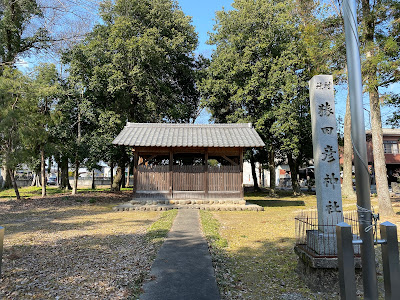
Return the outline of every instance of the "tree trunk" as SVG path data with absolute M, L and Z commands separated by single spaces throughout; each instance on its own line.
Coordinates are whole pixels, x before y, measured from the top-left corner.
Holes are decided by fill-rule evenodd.
M 110 190 L 114 189 L 113 188 L 113 181 L 114 177 L 113 179 L 114 175 L 113 174 L 114 164 L 112 161 L 110 164 Z
M 126 187 L 126 183 L 125 180 L 126 182 L 125 170 L 126 168 L 125 163 L 122 170 L 122 176 L 121 180 L 119 184 L 122 188 L 125 188 Z
M 119 166 L 118 166 L 115 178 L 114 179 L 112 186 L 111 191 L 120 191 L 121 181 L 123 176 L 122 175 L 122 168 Z
M 388 185 L 386 164 L 384 152 L 383 141 L 383 136 L 381 124 L 381 115 L 380 110 L 379 95 L 377 91 L 370 91 L 371 122 L 372 139 L 373 149 L 374 165 L 376 186 L 378 198 L 379 213 L 384 216 L 390 216 L 395 215 L 391 202 L 389 192 Z
M 68 158 L 62 155 L 60 164 L 61 170 L 61 179 L 60 188 L 67 190 L 71 190 L 72 188 L 69 181 L 68 164 Z
M 11 180 L 16 196 L 17 200 L 21 200 L 21 199 L 18 188 L 15 177 L 14 176 L 14 171 L 10 169 L 8 169 L 8 172 L 10 176 Z
M 11 187 L 13 186 L 12 181 L 10 175 L 9 171 L 8 173 L 8 168 L 5 166 L 3 166 L 3 174 L 4 172 L 3 179 L 3 186 L 1 186 L 5 189 L 13 188 Z
M 44 153 L 44 148 L 42 145 L 40 149 L 41 159 L 41 173 L 42 191 L 42 197 L 45 197 L 46 195 L 46 169 Z
M 130 175 L 131 166 L 131 162 L 129 159 L 128 163 L 127 174 L 126 183 L 126 187 L 129 187 Z
M 274 193 L 276 188 L 276 182 L 275 163 L 275 155 L 274 150 L 270 150 L 272 151 L 269 151 L 268 160 L 268 164 L 270 175 L 270 189 L 272 193 Z
M 351 116 L 350 107 L 349 94 L 347 95 L 346 110 L 344 124 L 344 140 L 343 163 L 343 177 L 342 192 L 342 196 L 346 198 L 353 198 L 351 199 L 357 198 L 353 188 L 352 173 L 352 160 L 353 152 L 351 136 Z
M 78 106 L 77 125 L 77 140 L 76 138 L 77 149 L 75 155 L 75 167 L 74 180 L 74 184 L 72 192 L 72 195 L 76 195 L 77 193 L 78 186 L 79 170 L 80 163 L 79 158 L 79 151 L 81 140 L 81 118 L 80 103 L 78 103 L 77 108 Z M 83 98 L 83 89 L 81 93 L 81 98 Z
M 291 153 L 288 153 L 287 155 L 289 167 L 290 168 L 291 178 L 292 188 L 294 195 L 299 195 L 300 193 L 300 187 L 298 181 L 298 173 L 299 169 L 297 161 L 294 159 Z
M 254 185 L 254 191 L 258 191 L 260 190 L 258 184 L 256 172 L 255 161 L 253 153 L 251 151 L 250 157 L 250 161 L 252 174 Z
M 96 188 L 95 183 L 95 170 L 92 170 L 92 183 L 91 188 L 94 190 Z
M 76 157 L 75 164 L 74 181 L 74 183 L 72 191 L 72 195 L 76 195 L 77 193 L 78 186 L 79 170 L 80 163 L 79 162 L 78 157 Z
M 59 187 L 61 182 L 60 179 L 60 166 L 58 162 L 57 165 L 57 184 Z
M 33 186 L 37 187 L 41 187 L 40 176 L 39 177 L 38 173 L 35 172 L 34 178 L 33 181 Z M 40 171 L 39 172 L 40 174 Z
M 377 66 L 373 59 L 374 55 L 373 50 L 368 50 L 366 57 L 370 64 L 366 66 L 366 78 L 368 85 L 370 105 L 372 138 L 375 174 L 376 186 L 378 197 L 379 212 L 381 215 L 388 216 L 395 214 L 392 207 L 389 193 L 387 176 L 386 163 L 384 153 L 382 133 L 382 127 L 378 86 Z M 367 49 L 374 49 L 375 45 L 375 32 L 376 18 L 375 13 L 371 7 L 369 0 L 362 0 L 363 21 L 365 29 L 363 35 Z

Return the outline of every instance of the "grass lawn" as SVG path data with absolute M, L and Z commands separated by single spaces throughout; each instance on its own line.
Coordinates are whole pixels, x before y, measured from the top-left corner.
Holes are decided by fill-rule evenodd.
M 176 211 L 158 212 L 112 212 L 112 206 L 131 198 L 131 192 L 112 193 L 106 192 L 86 192 L 73 196 L 66 194 L 57 194 L 44 198 L 32 198 L 19 201 L 8 198 L 0 198 L 0 225 L 5 227 L 5 232 L 0 299 L 136 299 L 141 292 L 142 282 L 147 279 L 152 262 L 163 238 L 171 227 Z
M 106 190 L 82 190 L 74 196 L 54 188 L 49 188 L 50 197 L 40 198 L 40 188 L 22 188 L 24 200 L 18 201 L 4 191 L 0 193 L 0 226 L 6 227 L 0 295 L 1 299 L 136 299 L 141 292 L 141 286 L 144 280 L 149 279 L 149 271 L 156 254 L 178 211 L 157 212 L 143 211 L 113 212 L 112 207 L 131 198 L 130 190 L 112 194 Z M 201 211 L 202 226 L 209 243 L 218 282 L 223 299 L 339 299 L 337 294 L 316 294 L 309 290 L 295 272 L 298 256 L 294 253 L 295 233 L 294 217 L 301 211 L 316 209 L 316 195 L 294 197 L 287 191 L 272 197 L 265 193 L 246 193 L 246 201 L 264 206 L 265 212 L 243 211 Z M 397 216 L 382 219 L 400 225 L 400 199 L 392 202 Z M 345 210 L 355 210 L 355 200 L 344 199 L 343 206 Z M 372 198 L 372 205 L 377 208 L 376 198 Z M 381 253 L 377 246 L 377 259 Z
M 316 195 L 310 195 L 294 197 L 286 193 L 281 193 L 276 197 L 271 197 L 267 194 L 253 193 L 245 195 L 246 200 L 262 205 L 266 211 L 260 212 L 245 211 L 241 212 L 227 212 L 221 211 L 201 212 L 203 228 L 211 246 L 211 250 L 218 281 L 224 299 L 338 299 L 338 294 L 316 294 L 307 288 L 295 272 L 297 264 L 297 257 L 293 249 L 295 242 L 295 226 L 294 217 L 302 210 L 316 209 Z M 355 210 L 355 200 L 344 199 L 343 204 L 345 210 Z M 400 216 L 385 218 L 400 227 Z M 395 211 L 399 214 L 400 208 L 400 203 L 394 202 Z M 372 198 L 372 204 L 377 207 L 376 198 Z M 380 247 L 377 247 L 377 258 L 380 254 Z
M 41 187 L 37 187 L 29 186 L 30 187 L 25 187 L 19 188 L 19 192 L 21 197 L 34 197 L 41 196 Z M 70 194 L 71 192 L 66 191 L 57 187 L 49 186 L 47 186 L 46 191 L 48 196 L 52 195 L 61 194 L 67 193 L 65 194 Z M 98 192 L 110 191 L 110 188 L 99 187 L 99 188 L 94 189 L 94 190 L 90 188 L 80 188 L 78 189 L 78 193 Z M 14 189 L 7 189 L 5 190 L 0 190 L 0 198 L 12 198 L 16 196 L 15 193 Z M 121 188 L 121 191 L 130 191 L 133 189 L 131 188 Z

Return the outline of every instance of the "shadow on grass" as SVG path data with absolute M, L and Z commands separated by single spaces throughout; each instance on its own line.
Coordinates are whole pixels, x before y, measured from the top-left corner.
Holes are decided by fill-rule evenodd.
M 255 200 L 249 199 L 251 200 L 246 200 L 247 203 L 254 204 L 264 207 L 279 207 L 298 206 L 305 206 L 305 202 L 301 200 Z
M 169 229 L 159 229 L 155 230 L 149 230 L 146 236 L 146 237 L 149 242 L 159 242 L 160 239 L 162 239 L 168 235 Z
M 55 212 L 43 211 L 32 216 L 27 216 L 26 212 L 21 214 L 15 213 L 10 217 L 0 214 L 0 225 L 6 228 L 6 234 L 9 235 L 23 233 L 36 232 L 40 231 L 44 234 L 49 233 L 61 232 L 73 230 L 79 230 L 84 231 L 88 229 L 92 229 L 93 226 L 111 224 L 119 219 L 117 214 L 113 215 L 106 219 L 100 220 L 100 215 L 113 213 L 109 211 L 102 211 L 92 212 L 85 210 L 77 210 L 79 209 L 67 212 Z M 137 226 L 148 226 L 154 222 L 151 220 L 131 220 L 125 222 Z M 95 220 L 89 220 L 81 219 L 79 218 L 89 217 Z
M 277 199 L 282 198 L 290 198 L 294 199 L 299 198 L 306 196 L 314 195 L 317 194 L 313 191 L 303 191 L 302 190 L 300 194 L 294 194 L 292 190 L 281 190 L 277 189 L 273 192 L 267 188 L 263 188 L 262 190 L 258 191 L 253 191 L 245 192 L 245 198 L 262 198 L 269 199 L 273 198 Z
M 4 249 L 2 276 L 2 284 L 0 288 L 0 298 L 5 299 L 13 292 L 18 291 L 19 299 L 29 299 L 32 293 L 41 299 L 66 298 L 83 299 L 90 297 L 99 299 L 112 298 L 116 299 L 121 291 L 126 295 L 136 299 L 140 293 L 142 281 L 146 278 L 155 250 L 146 240 L 146 235 L 142 233 L 92 236 L 88 235 L 64 239 L 32 245 L 27 244 L 8 247 Z
M 0 300 L 17 291 L 20 299 L 29 299 L 28 295 L 34 294 L 40 299 L 52 299 L 56 297 L 80 299 L 90 297 L 98 299 L 113 298 L 120 298 L 122 292 L 124 299 L 137 299 L 141 291 L 142 282 L 147 279 L 151 264 L 163 239 L 168 233 L 176 212 L 171 210 L 163 213 L 157 221 L 134 219 L 127 221 L 139 229 L 135 232 L 128 232 L 121 234 L 109 230 L 103 233 L 102 228 L 110 228 L 114 222 L 122 217 L 121 213 L 116 213 L 103 220 L 99 220 L 98 215 L 111 212 L 107 210 L 93 212 L 83 209 L 68 210 L 66 215 L 61 211 L 34 211 L 23 214 L 15 213 L 10 215 L 0 214 L 0 220 L 5 219 L 9 224 L 7 234 L 18 234 L 25 235 L 31 232 L 40 230 L 40 234 L 61 232 L 70 229 L 78 230 L 75 236 L 48 241 L 42 240 L 37 237 L 22 244 L 6 244 L 4 248 L 2 282 L 0 286 Z M 94 219 L 81 222 L 57 222 L 87 215 Z M 95 232 L 85 230 L 96 225 Z M 133 219 L 136 212 L 129 212 Z

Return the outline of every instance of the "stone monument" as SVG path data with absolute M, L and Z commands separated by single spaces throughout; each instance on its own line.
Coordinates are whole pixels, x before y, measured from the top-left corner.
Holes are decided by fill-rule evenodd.
M 334 255 L 337 253 L 335 230 L 335 225 L 343 221 L 341 187 L 337 133 L 335 111 L 334 92 L 333 77 L 330 75 L 316 75 L 309 81 L 310 93 L 310 101 L 312 128 L 313 149 L 315 181 L 317 200 L 318 222 L 318 230 L 309 231 L 307 234 L 307 243 L 317 254 Z
M 299 257 L 297 271 L 310 289 L 317 292 L 326 292 L 333 293 L 337 292 L 339 287 L 336 231 L 336 224 L 343 222 L 343 217 L 339 160 L 339 155 L 336 124 L 333 79 L 331 75 L 316 75 L 309 81 L 310 95 L 310 104 L 312 127 L 313 147 L 315 182 L 317 198 L 317 206 L 318 224 L 314 224 L 314 219 L 311 214 L 311 223 L 305 234 L 306 238 L 305 244 L 301 243 L 295 245 L 295 251 Z M 355 260 L 357 280 L 360 281 L 360 261 L 358 257 Z M 359 253 L 359 246 L 355 246 L 355 252 Z M 309 222 L 303 219 L 302 222 Z

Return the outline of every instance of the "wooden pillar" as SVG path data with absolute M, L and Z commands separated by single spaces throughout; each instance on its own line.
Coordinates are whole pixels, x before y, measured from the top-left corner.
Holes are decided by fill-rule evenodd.
M 139 156 L 138 152 L 134 149 L 134 171 L 133 190 L 134 198 L 137 190 L 138 176 L 138 164 Z
M 241 184 L 240 193 L 240 198 L 242 199 L 244 198 L 244 194 L 243 177 L 243 148 L 240 148 L 240 159 L 239 157 L 240 163 L 239 161 L 240 165 L 240 180 Z
M 208 198 L 209 186 L 208 166 L 208 147 L 206 147 L 205 150 L 205 157 L 204 162 L 205 160 L 204 173 L 204 186 L 205 198 Z
M 170 150 L 169 163 L 169 194 L 171 200 L 173 197 L 173 150 L 171 146 Z

